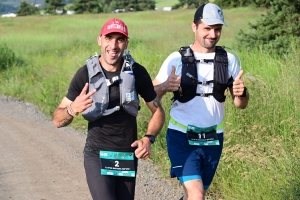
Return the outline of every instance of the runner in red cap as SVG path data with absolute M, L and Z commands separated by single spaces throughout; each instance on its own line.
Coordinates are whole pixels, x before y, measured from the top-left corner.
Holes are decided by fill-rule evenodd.
M 128 28 L 122 20 L 114 18 L 107 21 L 103 26 L 99 36 L 97 38 L 98 45 L 101 47 L 101 55 L 96 55 L 89 58 L 86 62 L 84 66 L 80 68 L 74 76 L 70 84 L 68 92 L 54 113 L 54 123 L 58 128 L 69 125 L 76 116 L 80 113 L 88 122 L 88 132 L 84 152 L 84 165 L 86 173 L 87 182 L 92 196 L 94 200 L 134 200 L 136 177 L 138 158 L 148 158 L 151 153 L 151 146 L 154 142 L 163 125 L 165 118 L 164 112 L 153 86 L 151 78 L 146 69 L 132 58 L 127 48 L 129 41 Z M 145 101 L 147 106 L 152 113 L 152 116 L 149 121 L 147 130 L 142 138 L 138 139 L 137 134 L 137 116 L 140 106 L 139 96 Z

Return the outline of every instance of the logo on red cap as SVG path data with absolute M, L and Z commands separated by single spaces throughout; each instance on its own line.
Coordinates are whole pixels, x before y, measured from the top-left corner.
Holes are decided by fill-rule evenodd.
M 106 35 L 110 33 L 114 33 L 115 32 L 120 33 L 128 37 L 128 29 L 126 25 L 122 20 L 116 18 L 112 18 L 114 19 L 111 19 L 104 24 L 101 31 L 100 36 L 102 35 Z

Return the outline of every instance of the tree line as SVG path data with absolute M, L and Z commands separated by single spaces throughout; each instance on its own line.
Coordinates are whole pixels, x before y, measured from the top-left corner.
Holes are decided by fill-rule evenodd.
M 111 12 L 117 9 L 121 9 L 126 12 L 133 11 L 155 10 L 156 0 L 21 0 L 20 6 L 19 13 L 21 15 L 32 15 L 38 13 L 38 9 L 29 9 L 30 7 L 34 7 L 34 3 L 42 1 L 46 4 L 42 8 L 46 13 L 51 14 L 57 14 L 54 10 L 62 10 L 64 14 L 68 10 L 74 10 L 76 14 L 91 13 L 106 13 Z M 233 7 L 252 6 L 270 8 L 272 2 L 277 0 L 214 0 L 214 3 L 218 4 L 222 8 Z M 172 5 L 172 9 L 183 9 L 181 8 L 193 9 L 197 8 L 204 3 L 211 2 L 208 0 L 178 0 L 178 4 Z M 4 6 L 3 2 L 7 0 L 0 0 L 0 7 Z M 20 0 L 12 0 L 15 1 L 20 1 Z
M 291 48 L 299 48 L 300 44 L 300 0 L 214 0 L 214 2 L 223 8 L 242 7 L 248 6 L 257 7 L 262 7 L 267 9 L 267 14 L 262 16 L 256 23 L 249 24 L 251 33 L 247 33 L 242 30 L 240 30 L 237 36 L 238 48 L 255 49 L 260 49 L 270 53 L 281 54 L 290 52 Z M 128 12 L 151 10 L 155 10 L 155 0 L 45 0 L 45 12 L 51 14 L 57 14 L 55 10 L 60 10 L 64 12 L 67 10 L 74 10 L 75 14 L 94 13 L 106 13 L 111 12 L 117 9 Z M 208 3 L 208 0 L 178 0 L 178 3 L 171 8 L 176 9 L 195 9 L 204 3 Z M 31 3 L 27 3 L 23 0 L 20 4 L 20 9 L 16 12 L 20 16 L 24 16 L 38 13 L 38 9 L 34 7 Z
M 59 14 L 62 14 L 69 10 L 75 11 L 75 14 L 94 13 L 107 13 L 112 12 L 118 9 L 127 12 L 153 10 L 155 9 L 155 0 L 45 0 L 45 4 L 43 8 L 46 14 L 50 14 L 53 15 L 58 14 L 57 11 L 58 10 L 63 12 L 59 12 Z M 28 3 L 25 1 L 20 2 L 20 9 L 16 12 L 19 16 L 34 15 L 39 13 L 39 9 L 35 8 L 32 3 Z

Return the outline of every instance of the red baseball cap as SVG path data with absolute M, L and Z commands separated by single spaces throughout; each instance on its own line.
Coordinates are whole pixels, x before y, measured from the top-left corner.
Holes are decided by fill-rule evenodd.
M 108 33 L 113 33 L 115 32 L 120 33 L 124 35 L 128 38 L 128 29 L 125 23 L 121 20 L 117 18 L 113 18 L 109 20 L 104 24 L 100 33 L 100 36 L 110 34 Z

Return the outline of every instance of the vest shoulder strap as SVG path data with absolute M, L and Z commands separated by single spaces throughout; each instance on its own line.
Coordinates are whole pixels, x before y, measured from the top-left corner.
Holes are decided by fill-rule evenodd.
M 216 46 L 216 50 L 215 54 L 216 54 L 214 59 L 215 71 L 215 80 L 216 80 L 221 84 L 228 84 L 228 59 L 227 52 L 222 48 L 224 47 Z
M 224 48 L 220 46 L 216 46 L 216 52 L 215 52 L 216 54 L 214 60 L 216 62 L 227 63 L 228 66 L 228 58 L 227 53 L 224 49 Z
M 91 56 L 86 62 L 87 67 L 88 71 L 89 78 L 93 77 L 100 72 L 102 72 L 99 61 L 98 59 L 99 59 L 98 55 L 94 55 L 96 56 Z

